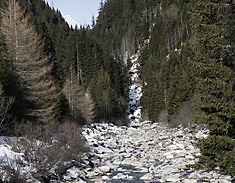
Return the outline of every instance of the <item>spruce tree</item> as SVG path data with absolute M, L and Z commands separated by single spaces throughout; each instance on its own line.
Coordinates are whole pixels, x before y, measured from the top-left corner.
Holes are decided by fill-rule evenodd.
M 217 166 L 221 167 L 223 171 L 232 175 L 235 175 L 235 163 L 231 164 L 231 162 L 235 162 L 235 144 L 231 138 L 235 138 L 235 84 L 234 80 L 235 76 L 234 65 L 234 58 L 232 50 L 232 46 L 227 38 L 230 33 L 228 31 L 230 25 L 227 24 L 227 18 L 223 13 L 225 5 L 223 2 L 212 0 L 208 1 L 196 0 L 193 3 L 192 14 L 192 26 L 195 39 L 193 47 L 195 54 L 193 61 L 194 66 L 198 74 L 197 76 L 198 82 L 198 90 L 200 91 L 201 101 L 199 107 L 202 117 L 199 121 L 207 124 L 210 130 L 210 137 L 199 142 L 199 146 L 201 149 L 203 155 L 200 160 L 199 163 L 208 167 L 213 168 Z M 229 156 L 231 159 L 229 164 L 227 160 Z M 232 2 L 230 2 L 227 7 L 232 6 Z M 230 144 L 229 149 L 226 143 Z

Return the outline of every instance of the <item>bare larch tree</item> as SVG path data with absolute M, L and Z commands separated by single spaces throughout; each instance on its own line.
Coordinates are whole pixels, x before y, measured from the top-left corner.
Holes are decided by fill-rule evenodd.
M 66 81 L 64 85 L 64 89 L 63 90 L 66 97 L 69 102 L 70 107 L 75 118 L 75 120 L 82 120 L 82 117 L 86 122 L 90 123 L 93 122 L 95 115 L 95 103 L 92 99 L 90 95 L 79 82 L 79 76 L 76 72 L 73 66 L 71 64 Z M 85 123 L 83 122 L 79 121 L 82 123 Z
M 55 88 L 52 79 L 50 75 L 51 69 L 50 56 L 46 56 L 43 52 L 43 44 L 40 40 L 40 36 L 37 34 L 32 25 L 30 25 L 27 17 L 25 17 L 23 12 L 16 0 L 8 0 L 7 7 L 2 12 L 2 17 L 1 30 L 5 37 L 8 49 L 8 60 L 12 62 L 13 68 L 13 72 L 17 80 L 19 87 L 23 91 L 23 95 L 29 105 L 26 116 L 27 116 L 34 120 L 40 121 L 44 123 L 53 119 L 54 119 L 53 108 L 53 101 L 55 97 Z

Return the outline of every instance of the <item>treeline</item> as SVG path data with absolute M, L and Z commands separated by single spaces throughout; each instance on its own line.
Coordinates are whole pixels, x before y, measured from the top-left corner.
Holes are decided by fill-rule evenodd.
M 31 1 L 22 0 L 18 1 L 11 1 L 0 1 L 1 5 L 1 61 L 0 65 L 1 73 L 1 83 L 4 96 L 15 99 L 10 112 L 12 117 L 20 121 L 25 120 L 46 123 L 51 120 L 57 120 L 62 121 L 66 119 L 70 119 L 74 120 L 80 124 L 102 121 L 117 122 L 121 124 L 126 121 L 125 109 L 127 105 L 127 92 L 128 85 L 127 72 L 122 61 L 115 59 L 100 45 L 100 41 L 94 37 L 90 27 L 82 27 L 74 29 L 70 28 L 63 18 L 58 10 L 51 9 L 44 1 L 29 0 Z
M 124 1 L 109 0 L 101 6 L 101 11 L 93 31 L 96 38 L 103 38 L 102 44 L 114 57 L 123 59 L 127 64 L 130 56 L 140 49 L 141 77 L 143 84 L 143 96 L 141 102 L 144 116 L 151 120 L 158 120 L 167 119 L 171 125 L 183 123 L 196 122 L 207 124 L 210 130 L 210 136 L 206 139 L 199 141 L 198 146 L 201 149 L 202 155 L 198 164 L 201 169 L 206 167 L 212 169 L 216 167 L 220 167 L 222 171 L 235 176 L 234 160 L 235 154 L 234 133 L 235 121 L 234 116 L 235 112 L 234 93 L 235 95 L 234 70 L 234 8 L 234 2 L 229 0 L 220 1 L 212 0 L 206 2 L 201 0 L 167 1 L 153 1 L 149 0 L 145 1 L 140 0 Z
M 117 1 L 113 0 L 109 0 L 101 6 L 101 11 L 92 31 L 96 39 L 101 40 L 101 44 L 106 51 L 112 53 L 113 57 L 123 59 L 128 68 L 130 56 L 136 53 L 139 48 L 141 52 L 140 58 L 141 68 L 141 78 L 143 82 L 143 90 L 144 94 L 141 102 L 144 114 L 151 120 L 156 120 L 162 110 L 168 110 L 168 119 L 177 112 L 182 103 L 188 101 L 192 98 L 195 87 L 195 78 L 192 72 L 192 64 L 188 62 L 188 58 L 193 55 L 190 52 L 188 40 L 190 35 L 189 17 L 189 0 L 179 1 L 157 1 L 149 0 L 145 1 L 139 0 L 133 0 L 129 1 L 121 0 Z

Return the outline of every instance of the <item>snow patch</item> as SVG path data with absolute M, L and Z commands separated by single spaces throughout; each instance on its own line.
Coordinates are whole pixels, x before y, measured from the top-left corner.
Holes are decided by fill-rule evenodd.
M 140 120 L 141 118 L 141 103 L 140 103 L 142 95 L 142 85 L 140 81 L 139 74 L 140 65 L 138 61 L 139 57 L 139 52 L 135 53 L 137 54 L 131 56 L 131 63 L 132 65 L 129 71 L 130 75 L 130 80 L 131 84 L 129 87 L 129 99 L 128 110 L 129 118 L 132 122 L 136 121 L 136 122 Z
M 70 25 L 68 26 L 73 26 L 71 27 L 76 28 L 77 25 L 78 29 L 80 27 L 78 23 L 79 22 L 77 22 L 69 15 L 65 15 L 64 17 L 65 21 Z

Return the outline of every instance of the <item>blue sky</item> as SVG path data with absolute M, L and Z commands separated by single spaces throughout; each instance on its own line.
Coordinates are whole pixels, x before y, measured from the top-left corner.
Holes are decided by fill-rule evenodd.
M 68 15 L 69 15 L 76 21 L 81 25 L 84 25 L 91 24 L 92 16 L 94 15 L 96 18 L 98 15 L 98 11 L 100 4 L 101 0 L 44 0 L 47 2 L 51 5 L 56 9 L 59 9 L 63 16 Z

